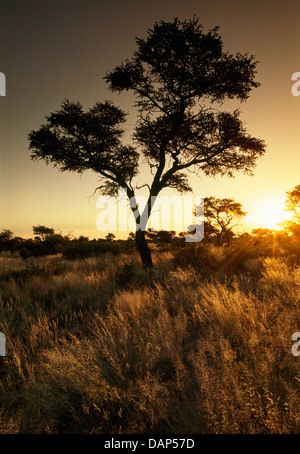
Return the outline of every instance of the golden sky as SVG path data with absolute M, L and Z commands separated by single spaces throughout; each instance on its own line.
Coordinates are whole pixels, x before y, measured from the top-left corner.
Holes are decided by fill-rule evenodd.
M 106 236 L 95 226 L 99 210 L 96 205 L 97 197 L 89 198 L 97 185 L 97 175 L 91 172 L 83 174 L 60 173 L 57 169 L 40 162 L 32 162 L 29 157 L 27 134 L 41 125 L 46 115 L 58 109 L 64 98 L 81 102 L 86 109 L 96 102 L 111 99 L 130 114 L 127 127 L 128 136 L 134 125 L 135 116 L 131 106 L 133 99 L 129 94 L 114 95 L 108 91 L 102 76 L 130 56 L 135 49 L 135 36 L 143 37 L 155 21 L 192 18 L 195 13 L 206 30 L 219 25 L 225 49 L 231 52 L 252 53 L 259 61 L 256 80 L 263 85 L 251 93 L 247 102 L 240 105 L 232 103 L 232 109 L 239 107 L 250 134 L 265 141 L 267 145 L 266 155 L 259 159 L 253 177 L 238 174 L 232 179 L 224 178 L 190 177 L 194 192 L 197 196 L 233 197 L 248 212 L 240 231 L 260 227 L 275 227 L 277 218 L 281 221 L 286 191 L 300 184 L 299 121 L 300 98 L 292 95 L 292 75 L 300 70 L 300 43 L 299 30 L 300 2 L 287 0 L 250 1 L 246 0 L 181 0 L 123 1 L 81 0 L 1 1 L 0 36 L 0 71 L 6 75 L 6 97 L 0 97 L 0 183 L 1 187 L 0 210 L 0 228 L 6 228 L 23 237 L 32 237 L 32 225 L 45 225 L 63 233 L 83 234 L 93 238 Z M 139 180 L 143 182 L 146 176 L 144 168 Z

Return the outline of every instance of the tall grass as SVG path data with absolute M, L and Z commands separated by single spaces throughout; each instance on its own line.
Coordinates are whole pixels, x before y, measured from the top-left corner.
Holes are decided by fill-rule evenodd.
M 7 357 L 0 359 L 0 433 L 263 433 L 298 433 L 300 428 L 300 401 L 299 397 L 300 359 L 291 354 L 291 335 L 300 329 L 300 268 L 293 268 L 282 259 L 264 258 L 257 269 L 239 274 L 228 274 L 215 268 L 224 258 L 224 253 L 216 248 L 210 275 L 201 272 L 202 268 L 174 262 L 171 252 L 156 254 L 154 272 L 141 270 L 137 256 L 110 256 L 67 262 L 57 258 L 60 267 L 27 277 L 14 276 L 1 282 L 0 329 L 7 337 Z

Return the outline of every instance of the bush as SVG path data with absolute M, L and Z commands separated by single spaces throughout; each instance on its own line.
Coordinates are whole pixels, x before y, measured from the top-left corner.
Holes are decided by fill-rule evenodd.
M 70 260 L 79 259 L 98 256 L 109 252 L 113 254 L 113 255 L 117 255 L 120 251 L 120 247 L 118 242 L 110 241 L 72 241 L 64 246 L 62 250 L 62 256 Z
M 69 243 L 63 239 L 60 235 L 53 235 L 48 237 L 44 240 L 36 240 L 30 239 L 22 241 L 20 248 L 19 253 L 22 258 L 26 259 L 30 257 L 37 257 L 49 255 L 54 255 L 61 252 L 63 248 L 63 244 Z
M 200 243 L 194 243 L 181 248 L 175 252 L 173 261 L 175 266 L 184 269 L 191 267 L 201 274 L 203 276 L 207 276 L 219 269 L 220 259 L 214 251 L 218 250 L 218 248 L 214 248 L 209 245 Z

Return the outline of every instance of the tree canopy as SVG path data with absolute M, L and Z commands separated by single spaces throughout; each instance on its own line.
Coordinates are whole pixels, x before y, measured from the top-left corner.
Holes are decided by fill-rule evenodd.
M 48 237 L 55 234 L 55 230 L 52 228 L 47 227 L 42 225 L 37 225 L 39 226 L 33 226 L 33 234 L 38 237 L 42 239 L 43 241 Z
M 209 197 L 205 199 L 205 210 L 204 214 L 205 220 L 205 231 L 208 235 L 216 238 L 218 245 L 221 245 L 224 240 L 229 244 L 231 237 L 234 236 L 233 229 L 238 226 L 241 220 L 247 213 L 243 211 L 241 203 L 235 201 L 231 198 L 225 198 L 221 199 L 214 197 Z

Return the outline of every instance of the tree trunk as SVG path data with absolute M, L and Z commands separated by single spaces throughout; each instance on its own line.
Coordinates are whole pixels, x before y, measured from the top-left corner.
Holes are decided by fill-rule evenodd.
M 153 266 L 151 255 L 151 252 L 148 246 L 145 236 L 145 232 L 141 230 L 137 230 L 136 233 L 136 243 L 138 251 L 139 251 L 143 266 L 148 269 L 152 268 Z

